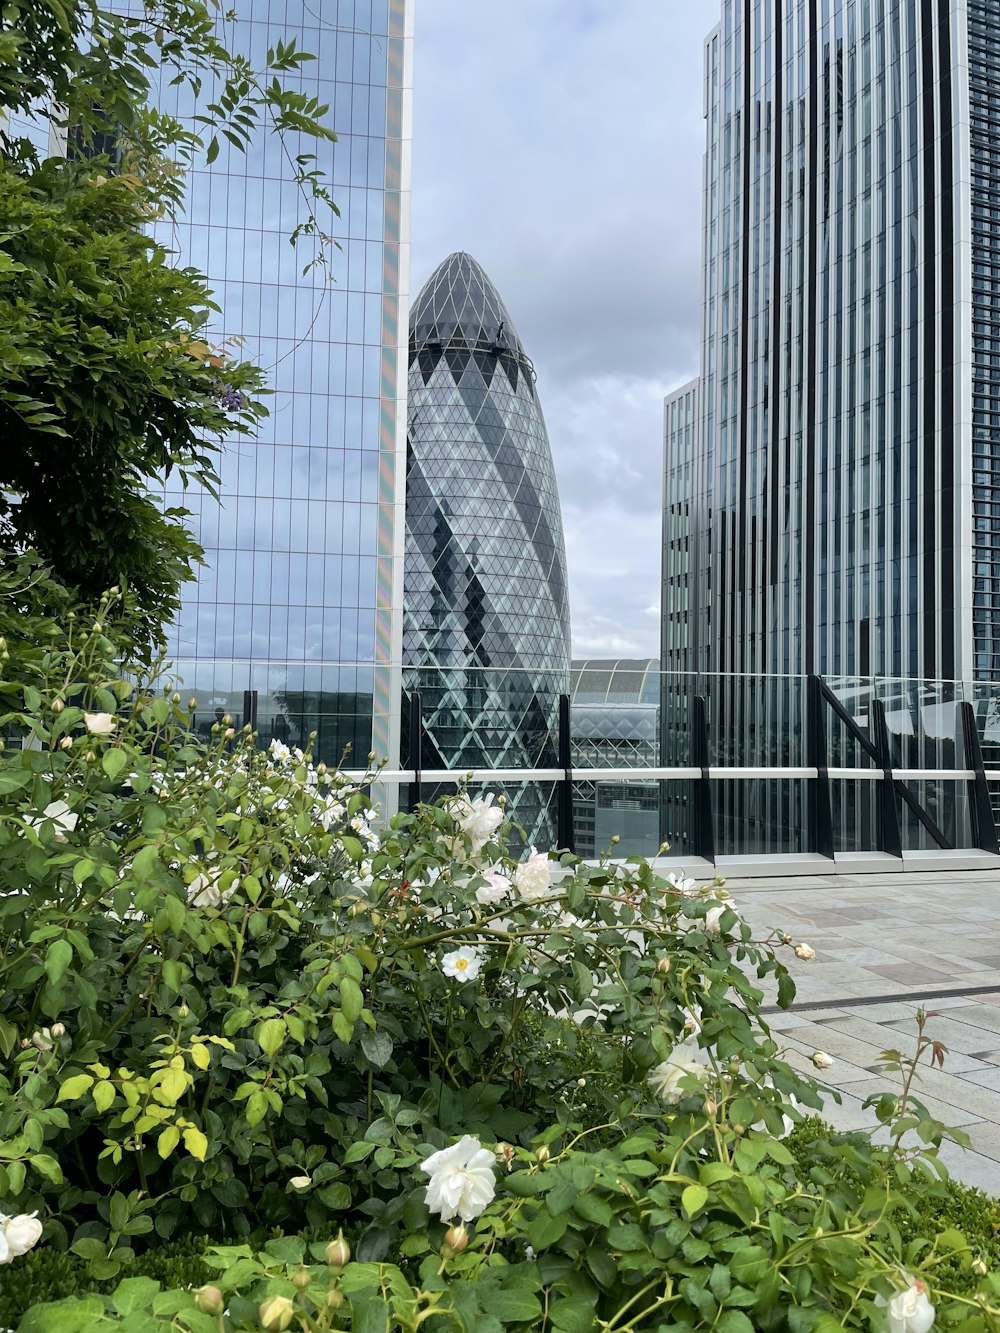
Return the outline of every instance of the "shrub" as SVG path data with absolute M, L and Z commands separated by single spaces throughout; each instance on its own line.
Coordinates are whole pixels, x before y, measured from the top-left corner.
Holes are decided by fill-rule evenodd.
M 31 663 L 31 682 L 0 681 L 1 725 L 28 742 L 0 755 L 0 1046 L 10 1063 L 0 1082 L 0 1209 L 42 1216 L 45 1244 L 85 1261 L 91 1280 L 125 1284 L 29 1312 L 24 1329 L 260 1327 L 260 1304 L 276 1297 L 274 1327 L 392 1329 L 608 1329 L 819 1330 L 881 1326 L 883 1301 L 909 1288 L 920 1322 L 930 1292 L 940 1328 L 995 1328 L 996 1285 L 960 1232 L 911 1221 L 933 1191 L 935 1148 L 944 1133 L 913 1100 L 905 1061 L 903 1097 L 879 1111 L 897 1130 L 889 1145 L 805 1142 L 798 1158 L 781 1139 L 806 1106 L 819 1106 L 818 1086 L 789 1067 L 761 1018 L 761 979 L 772 978 L 785 1005 L 794 991 L 777 951 L 793 942 L 777 932 L 757 940 L 721 887 L 658 877 L 642 859 L 592 865 L 535 852 L 514 861 L 502 808 L 464 795 L 393 817 L 376 835 L 366 793 L 277 743 L 265 754 L 223 719 L 206 744 L 189 733 L 182 697 L 152 669 L 121 675 L 108 600 L 97 618 L 55 629 Z M 134 1274 L 143 1245 L 207 1233 L 229 1317 L 200 1310 L 193 1294 Z M 342 1227 L 354 1256 L 327 1266 L 325 1242 Z M 241 1243 L 274 1228 L 324 1239 Z M 933 1045 L 920 1028 L 917 1059 Z

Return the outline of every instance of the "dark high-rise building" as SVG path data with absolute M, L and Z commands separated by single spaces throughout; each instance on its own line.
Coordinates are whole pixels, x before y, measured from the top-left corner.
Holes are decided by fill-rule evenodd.
M 423 709 L 423 768 L 551 767 L 557 760 L 558 696 L 568 688 L 570 634 L 564 542 L 555 474 L 532 366 L 504 304 L 482 267 L 469 255 L 456 252 L 438 266 L 414 302 L 410 319 L 403 659 L 409 689 L 419 688 Z M 545 791 L 531 787 L 518 798 L 517 815 L 531 837 L 541 842 L 554 836 Z
M 947 679 L 994 678 L 1000 671 L 1000 179 L 996 148 L 1000 122 L 1000 8 L 991 0 L 723 0 L 721 22 L 707 38 L 702 349 L 697 421 L 685 496 L 674 494 L 667 524 L 675 531 L 682 504 L 692 612 L 684 644 L 665 598 L 664 669 Z M 676 593 L 681 574 L 667 560 L 665 586 Z

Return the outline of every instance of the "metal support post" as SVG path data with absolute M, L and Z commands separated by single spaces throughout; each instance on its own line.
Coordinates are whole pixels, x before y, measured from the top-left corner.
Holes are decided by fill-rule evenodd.
M 563 778 L 557 783 L 557 843 L 561 850 L 575 851 L 573 808 L 573 782 L 570 714 L 571 700 L 569 694 L 560 694 L 559 699 L 558 751 L 558 766 L 563 772 Z
M 409 721 L 410 762 L 414 776 L 410 789 L 410 811 L 422 801 L 422 752 L 423 730 L 421 696 L 417 690 L 410 694 Z
M 716 860 L 713 819 L 711 781 L 709 776 L 710 754 L 706 699 L 701 696 L 694 696 L 691 701 L 691 765 L 701 769 L 701 777 L 698 781 L 695 802 L 694 836 L 695 853 L 714 866 Z
M 898 858 L 902 858 L 901 838 L 894 777 L 893 777 L 890 745 L 884 703 L 875 697 L 871 702 L 872 736 L 878 756 L 878 762 L 883 774 L 883 781 L 879 784 L 880 794 L 879 818 L 880 838 L 880 850 Z
M 810 851 L 832 860 L 835 854 L 832 808 L 823 708 L 823 700 L 819 677 L 813 674 L 807 678 L 807 764 L 817 769 L 817 777 L 809 786 L 808 808 L 809 814 L 808 843 Z
M 996 826 L 992 810 L 978 730 L 974 706 L 968 701 L 960 703 L 965 755 L 965 767 L 974 770 L 975 778 L 967 784 L 973 837 L 976 847 L 994 855 L 1000 855 Z
M 249 725 L 253 731 L 257 731 L 258 694 L 257 690 L 243 690 L 243 726 Z

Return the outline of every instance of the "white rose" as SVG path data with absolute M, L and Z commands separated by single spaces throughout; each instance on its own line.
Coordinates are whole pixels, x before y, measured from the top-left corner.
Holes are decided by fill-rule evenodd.
M 472 855 L 477 855 L 490 840 L 503 822 L 504 815 L 502 809 L 493 805 L 493 794 L 489 793 L 484 797 L 469 801 L 467 797 L 458 797 L 451 801 L 448 808 L 460 830 L 469 837 L 472 845 Z
M 7 1252 L 6 1257 L 0 1257 L 0 1263 L 5 1263 L 28 1252 L 40 1239 L 43 1229 L 42 1225 L 37 1219 L 37 1214 L 20 1215 L 9 1218 L 0 1218 L 3 1240 L 0 1244 L 0 1256 L 5 1247 Z
M 935 1317 L 935 1308 L 929 1301 L 926 1284 L 917 1279 L 905 1290 L 896 1294 L 886 1303 L 883 1297 L 878 1303 L 886 1305 L 886 1333 L 928 1333 L 932 1328 Z
M 41 827 L 44 822 L 49 821 L 53 824 L 53 841 L 58 842 L 65 842 L 67 833 L 72 832 L 78 822 L 78 816 L 72 812 L 66 801 L 58 801 L 47 804 L 40 818 L 32 818 L 25 820 L 30 826 L 37 829 Z
M 551 882 L 550 863 L 547 854 L 538 852 L 532 847 L 528 859 L 517 867 L 513 876 L 513 883 L 521 899 L 526 902 L 536 902 L 549 896 L 551 891 Z
M 482 964 L 482 957 L 476 949 L 468 946 L 464 946 L 459 949 L 443 956 L 441 964 L 441 970 L 445 976 L 463 980 L 475 980 L 479 975 Z
M 732 902 L 725 901 L 710 908 L 704 919 L 704 928 L 710 933 L 717 936 L 722 934 L 721 919 L 727 911 L 736 912 Z
M 112 714 L 106 712 L 84 713 L 84 721 L 88 731 L 93 735 L 100 736 L 107 736 L 112 734 L 116 728 L 117 722 Z
M 828 1069 L 835 1063 L 833 1058 L 825 1052 L 817 1050 L 813 1052 L 810 1058 L 815 1067 L 821 1069 Z
M 794 950 L 795 956 L 802 960 L 810 960 L 816 958 L 816 951 L 805 943 L 800 943 L 795 946 Z
M 697 886 L 695 880 L 688 878 L 677 872 L 670 872 L 665 877 L 666 883 L 669 885 L 677 892 L 684 895 L 689 895 L 695 891 Z
M 201 873 L 188 885 L 187 894 L 188 904 L 193 907 L 216 907 L 227 904 L 237 890 L 239 881 L 235 879 L 225 891 L 219 887 L 220 875 L 211 876 Z
M 508 896 L 512 889 L 511 881 L 505 876 L 495 871 L 485 871 L 482 876 L 487 882 L 476 890 L 475 896 L 477 901 L 483 905 L 491 905 L 501 902 Z
M 666 1105 L 672 1105 L 691 1093 L 691 1089 L 681 1086 L 685 1079 L 694 1077 L 700 1084 L 708 1078 L 709 1073 L 702 1053 L 692 1040 L 677 1044 L 666 1059 L 654 1068 L 648 1076 L 648 1080 L 655 1093 Z
M 479 1216 L 495 1196 L 494 1156 L 474 1137 L 465 1135 L 456 1144 L 432 1154 L 418 1168 L 430 1177 L 425 1194 L 425 1202 L 430 1210 L 437 1213 L 443 1222 L 450 1222 L 456 1214 L 465 1222 L 472 1221 Z

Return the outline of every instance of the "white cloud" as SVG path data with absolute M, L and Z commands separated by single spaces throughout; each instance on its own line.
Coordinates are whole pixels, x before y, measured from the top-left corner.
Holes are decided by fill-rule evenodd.
M 536 369 L 560 488 L 567 541 L 575 655 L 657 655 L 658 646 L 659 558 L 663 394 L 698 370 L 703 38 L 719 16 L 714 0 L 692 6 L 653 0 L 529 0 L 419 0 L 416 41 L 413 206 L 413 291 L 451 250 L 467 250 L 481 262 L 499 289 Z

